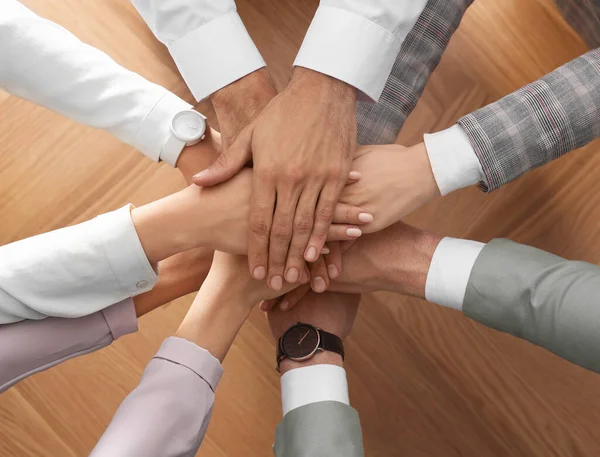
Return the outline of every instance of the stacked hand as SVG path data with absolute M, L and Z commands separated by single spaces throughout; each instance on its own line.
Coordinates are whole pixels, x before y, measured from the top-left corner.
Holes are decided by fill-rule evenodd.
M 257 90 L 266 95 L 252 106 L 251 112 L 243 121 L 230 123 L 234 133 L 225 135 L 227 142 L 220 156 L 212 166 L 194 177 L 194 182 L 201 186 L 211 186 L 229 180 L 252 158 L 255 170 L 249 219 L 248 247 L 250 271 L 255 279 L 265 279 L 274 290 L 282 290 L 284 279 L 291 283 L 297 283 L 305 261 L 316 262 L 325 243 L 340 195 L 348 177 L 356 141 L 355 90 L 346 84 L 310 70 L 296 69 L 292 80 L 287 88 L 268 103 L 262 112 L 239 133 L 240 127 L 261 109 L 261 104 L 274 94 L 273 90 Z M 213 98 L 220 122 L 222 118 L 231 119 L 230 115 L 218 113 L 231 111 L 231 103 L 224 101 L 233 97 L 244 100 L 237 91 L 238 86 L 242 91 L 246 81 L 241 80 Z M 325 263 L 321 263 L 317 284 L 321 286 L 327 273 Z M 336 266 L 338 275 L 342 265 L 335 265 L 338 255 L 329 262 Z

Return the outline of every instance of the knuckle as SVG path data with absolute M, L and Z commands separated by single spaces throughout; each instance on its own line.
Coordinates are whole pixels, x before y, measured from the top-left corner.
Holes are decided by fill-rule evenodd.
M 348 178 L 342 176 L 343 172 L 342 171 L 342 167 L 339 165 L 334 165 L 330 167 L 328 175 L 329 179 L 336 182 Z
M 267 237 L 269 233 L 269 224 L 261 217 L 255 216 L 251 218 L 250 224 L 250 228 L 253 233 L 258 236 L 263 237 Z
M 284 171 L 284 176 L 287 182 L 293 183 L 297 183 L 302 182 L 306 178 L 306 174 L 302 167 L 298 166 L 292 166 Z
M 301 234 L 305 234 L 310 232 L 312 228 L 313 224 L 312 218 L 309 216 L 299 216 L 295 222 L 294 227 L 295 231 Z
M 291 238 L 292 232 L 292 228 L 287 225 L 281 225 L 280 224 L 273 226 L 273 227 L 271 231 L 271 235 L 274 239 L 281 240 L 287 240 Z
M 317 216 L 319 219 L 328 221 L 332 219 L 333 218 L 334 206 L 333 202 L 327 201 L 328 202 L 323 202 L 317 210 Z

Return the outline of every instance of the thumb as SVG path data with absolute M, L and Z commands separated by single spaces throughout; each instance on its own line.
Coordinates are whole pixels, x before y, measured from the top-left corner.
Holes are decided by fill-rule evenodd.
M 237 174 L 251 158 L 251 148 L 252 130 L 249 128 L 242 132 L 233 144 L 228 148 L 222 151 L 215 162 L 206 169 L 193 176 L 192 180 L 194 184 L 205 187 L 209 186 L 213 186 L 228 180 Z

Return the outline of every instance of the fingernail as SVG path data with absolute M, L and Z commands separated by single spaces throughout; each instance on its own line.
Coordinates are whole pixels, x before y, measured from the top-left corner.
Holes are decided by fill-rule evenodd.
M 365 223 L 369 223 L 373 221 L 374 219 L 374 218 L 371 214 L 367 213 L 360 213 L 358 217 L 359 221 Z
M 274 276 L 273 276 L 270 281 L 270 286 L 273 290 L 277 291 L 281 290 L 283 284 L 282 283 L 282 277 L 278 275 Z
M 347 236 L 353 238 L 357 238 L 361 236 L 362 235 L 362 231 L 360 229 L 356 228 L 348 228 L 346 231 Z
M 193 174 L 193 178 L 201 178 L 207 175 L 208 174 L 208 170 L 204 170 L 200 172 L 194 175 Z
M 293 267 L 286 272 L 285 277 L 286 281 L 290 283 L 294 283 L 298 281 L 299 277 L 299 272 L 297 268 Z
M 325 247 L 321 250 L 321 254 L 324 255 L 330 254 L 330 249 L 326 247 Z
M 320 293 L 324 292 L 326 289 L 326 284 L 325 280 L 321 277 L 316 277 L 313 281 L 312 287 L 315 292 Z
M 339 276 L 339 272 L 338 268 L 334 265 L 330 265 L 327 267 L 328 271 L 329 277 L 333 279 L 337 278 Z
M 349 174 L 349 179 L 354 180 L 359 180 L 362 176 L 361 172 L 357 171 L 351 171 Z
M 309 247 L 306 252 L 305 255 L 306 260 L 310 262 L 316 261 L 317 259 L 317 253 L 316 248 L 313 247 Z
M 265 278 L 266 272 L 265 268 L 262 266 L 257 266 L 253 271 L 253 277 L 258 280 L 262 280 Z
M 260 310 L 264 312 L 267 311 L 267 303 L 266 301 L 262 301 L 260 304 Z
M 284 301 L 280 304 L 280 308 L 282 311 L 286 311 L 289 307 L 290 305 L 288 301 Z

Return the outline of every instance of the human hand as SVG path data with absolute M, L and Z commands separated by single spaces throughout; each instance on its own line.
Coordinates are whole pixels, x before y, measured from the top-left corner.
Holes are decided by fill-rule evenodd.
M 264 109 L 273 98 L 278 94 L 267 68 L 262 68 L 234 82 L 212 94 L 210 98 L 216 113 L 224 148 L 228 148 L 234 143 L 241 131 L 253 121 Z M 208 164 L 194 172 L 197 173 L 211 164 Z M 223 157 L 228 157 L 226 152 Z
M 329 290 L 347 293 L 366 293 L 384 290 L 424 298 L 426 281 L 432 257 L 442 237 L 436 234 L 423 231 L 402 222 L 399 222 L 375 234 L 365 235 L 353 243 L 342 248 L 343 252 L 344 270 L 338 278 L 330 283 Z M 283 311 L 293 309 L 308 292 L 308 286 L 300 286 L 279 299 L 265 301 L 260 305 L 263 312 L 277 307 Z
M 363 233 L 373 233 L 383 229 L 397 222 L 436 196 L 440 195 L 430 164 L 425 145 L 422 143 L 409 148 L 398 145 L 364 146 L 357 149 L 352 168 L 362 174 L 360 181 L 345 187 L 340 198 L 340 202 L 365 208 L 374 216 L 374 222 L 363 228 Z
M 341 275 L 330 284 L 330 290 L 349 293 L 365 293 L 383 290 L 424 298 L 427 277 L 433 255 L 442 237 L 438 235 L 415 228 L 402 222 L 399 222 L 375 234 L 366 235 L 352 244 L 343 256 L 345 267 Z
M 178 330 L 176 335 L 185 338 L 210 352 L 213 356 L 222 361 L 226 355 L 238 332 L 250 313 L 254 305 L 262 299 L 273 297 L 277 293 L 268 288 L 264 281 L 254 280 L 250 275 L 247 268 L 247 258 L 243 256 L 215 252 L 211 268 L 202 286 Z M 308 272 L 305 267 L 301 275 L 300 282 L 308 282 Z M 296 285 L 286 284 L 284 290 L 290 290 Z
M 244 169 L 233 178 L 217 186 L 207 188 L 203 188 L 192 185 L 181 191 L 133 210 L 132 217 L 135 228 L 150 263 L 154 264 L 177 253 L 202 246 L 236 254 L 246 254 L 248 250 L 248 221 L 250 209 L 250 198 L 253 173 L 251 169 Z M 361 233 L 359 227 L 361 215 L 366 213 L 361 209 L 341 204 L 336 206 L 333 225 L 329 228 L 329 240 L 354 240 Z
M 296 283 L 305 260 L 311 262 L 316 260 L 326 240 L 329 227 L 333 219 L 335 208 L 349 172 L 356 142 L 355 89 L 342 82 L 307 69 L 297 68 L 289 85 L 283 92 L 273 99 L 257 119 L 246 128 L 228 151 L 228 155 L 194 177 L 194 182 L 199 185 L 209 186 L 224 181 L 239 171 L 252 155 L 255 174 L 253 184 L 249 239 L 249 261 L 250 271 L 256 279 L 266 279 L 274 290 L 281 290 L 284 276 L 288 282 Z
M 310 292 L 292 311 L 286 312 L 276 309 L 266 314 L 274 340 L 278 341 L 285 331 L 298 322 L 311 324 L 337 336 L 343 340 L 347 337 L 351 330 L 357 313 L 360 300 L 360 295 L 327 292 L 322 294 Z M 316 353 L 312 359 L 304 362 L 294 362 L 290 360 L 283 360 L 280 368 L 282 373 L 298 367 L 324 363 L 342 365 L 341 355 L 327 352 Z

